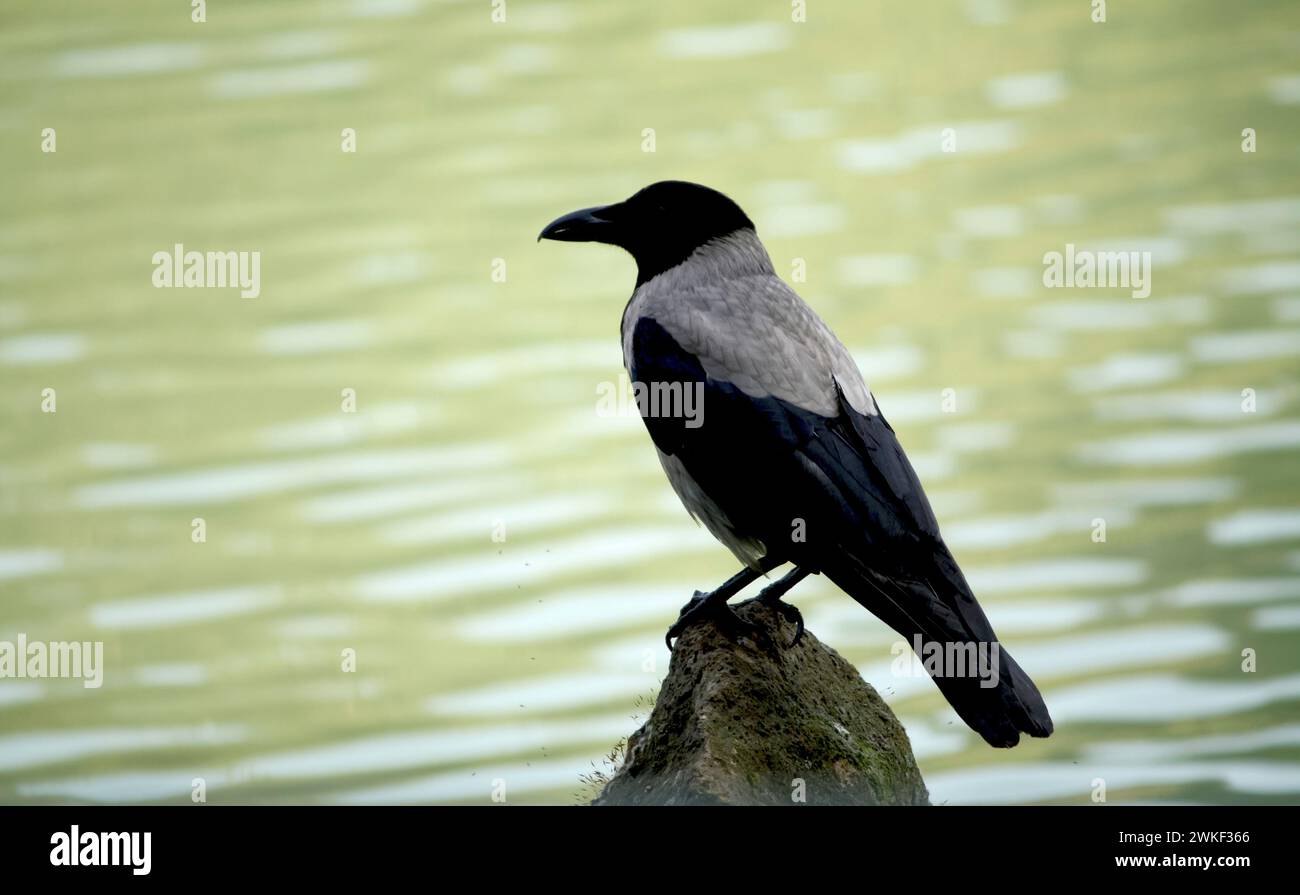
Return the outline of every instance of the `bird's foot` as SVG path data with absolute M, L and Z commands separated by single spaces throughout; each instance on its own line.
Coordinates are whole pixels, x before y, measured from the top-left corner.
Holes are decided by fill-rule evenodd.
M 673 639 L 681 636 L 688 627 L 701 621 L 710 620 L 716 623 L 722 631 L 736 640 L 745 635 L 753 636 L 760 628 L 754 623 L 744 620 L 729 607 L 725 595 L 720 598 L 717 591 L 708 593 L 696 591 L 691 600 L 683 606 L 676 621 L 665 634 L 665 642 L 671 652 L 674 648 Z
M 762 604 L 780 613 L 782 617 L 794 624 L 796 629 L 792 640 L 787 644 L 787 648 L 792 648 L 799 643 L 804 633 L 805 627 L 804 621 L 801 611 L 795 606 L 783 600 L 782 596 L 790 588 L 781 586 L 781 581 L 766 588 L 748 602 L 754 602 Z

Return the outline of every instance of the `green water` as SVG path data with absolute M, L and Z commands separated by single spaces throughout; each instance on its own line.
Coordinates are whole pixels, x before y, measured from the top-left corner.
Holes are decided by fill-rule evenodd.
M 638 419 L 596 413 L 597 386 L 619 377 L 618 318 L 634 278 L 630 261 L 610 248 L 534 243 L 539 227 L 561 212 L 618 199 L 659 178 L 695 179 L 727 191 L 751 213 L 777 265 L 850 346 L 923 477 L 952 546 L 1005 642 L 1040 685 L 1058 723 L 1055 737 L 996 753 L 963 728 L 928 681 L 891 676 L 890 632 L 820 580 L 794 592 L 814 632 L 857 664 L 903 718 L 936 801 L 1091 802 L 1100 777 L 1111 801 L 1293 802 L 1300 793 L 1300 147 L 1300 17 L 1293 2 L 1113 4 L 1099 25 L 1084 2 L 811 3 L 804 24 L 776 4 L 509 2 L 505 23 L 493 23 L 489 2 L 212 3 L 202 25 L 180 3 L 7 3 L 0 13 L 0 383 L 0 639 L 104 641 L 104 682 L 0 680 L 0 802 L 189 802 L 196 777 L 212 802 L 488 802 L 503 780 L 507 802 L 574 802 L 582 775 L 636 722 L 668 664 L 660 636 L 688 594 L 731 575 L 735 564 L 675 504 Z M 1152 291 L 1043 288 L 1043 255 L 1071 244 L 1153 252 Z M 178 243 L 192 250 L 261 252 L 261 291 L 153 288 L 151 256 Z

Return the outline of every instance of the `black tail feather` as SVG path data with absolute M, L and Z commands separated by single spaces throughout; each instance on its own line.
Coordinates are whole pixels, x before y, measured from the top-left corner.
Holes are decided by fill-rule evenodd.
M 934 666 L 923 661 L 936 684 L 963 721 L 994 747 L 1015 747 L 1022 732 L 1035 737 L 1048 737 L 1053 731 L 1053 722 L 1037 687 L 1010 654 L 1001 647 L 992 628 L 950 556 L 944 549 L 934 565 L 941 573 L 936 584 L 913 577 L 885 575 L 871 570 L 850 554 L 842 554 L 840 561 L 822 571 L 838 586 L 914 645 L 916 638 L 944 649 L 952 647 L 984 649 L 992 675 L 973 675 L 968 667 L 963 674 L 933 674 Z

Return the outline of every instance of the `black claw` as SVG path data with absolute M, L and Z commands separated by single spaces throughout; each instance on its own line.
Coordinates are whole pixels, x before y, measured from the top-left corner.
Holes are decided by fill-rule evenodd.
M 780 612 L 783 617 L 794 624 L 796 628 L 795 634 L 791 641 L 787 644 L 787 648 L 792 648 L 800 642 L 805 630 L 805 624 L 801 611 L 795 606 L 782 600 L 781 595 L 786 591 L 773 589 L 761 592 L 754 600 Z
M 698 607 L 709 595 L 703 591 L 695 590 L 691 599 L 687 603 L 683 605 L 679 611 L 679 620 L 684 616 Z
M 747 633 L 752 635 L 759 627 L 739 617 L 727 604 L 725 600 L 711 600 L 712 595 L 697 591 L 694 597 L 682 609 L 678 618 L 665 634 L 665 643 L 670 652 L 674 650 L 673 639 L 681 636 L 689 626 L 705 619 L 713 620 L 727 633 L 737 638 Z
M 787 618 L 793 621 L 796 626 L 796 631 L 794 636 L 787 648 L 792 648 L 799 643 L 803 635 L 805 628 L 804 621 L 800 610 L 796 607 L 788 603 L 780 602 L 779 604 Z

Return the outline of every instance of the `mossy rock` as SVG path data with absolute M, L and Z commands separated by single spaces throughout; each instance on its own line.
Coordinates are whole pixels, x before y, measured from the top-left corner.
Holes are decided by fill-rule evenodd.
M 734 607 L 743 618 L 760 626 L 755 634 L 733 639 L 709 621 L 694 625 L 678 640 L 668 673 L 647 723 L 629 737 L 625 761 L 595 801 L 595 805 L 703 804 L 758 805 L 928 805 L 928 795 L 906 733 L 888 706 L 853 666 L 807 631 L 795 647 L 787 647 L 795 627 L 766 605 L 750 602 Z

